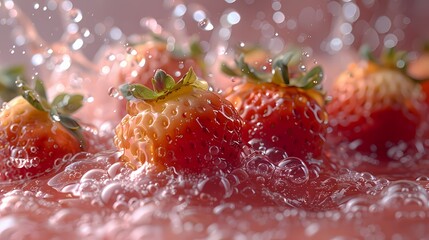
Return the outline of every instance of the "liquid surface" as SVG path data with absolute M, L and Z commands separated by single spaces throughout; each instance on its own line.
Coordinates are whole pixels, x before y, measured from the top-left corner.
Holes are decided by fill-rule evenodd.
M 119 65 L 133 51 L 125 43 L 126 34 L 118 28 L 107 23 L 99 25 L 99 33 L 94 34 L 88 29 L 78 27 L 85 14 L 68 1 L 47 1 L 47 5 L 36 2 L 32 7 L 34 13 L 59 12 L 66 30 L 60 40 L 50 43 L 43 40 L 14 1 L 0 1 L 1 25 L 19 30 L 9 53 L 13 56 L 25 46 L 31 46 L 25 56 L 30 60 L 33 77 L 40 75 L 46 77 L 50 93 L 54 94 L 65 89 L 85 94 L 86 106 L 76 115 L 95 127 L 89 140 L 89 153 L 80 153 L 63 159 L 58 169 L 39 178 L 13 182 L 5 182 L 0 184 L 0 239 L 263 239 L 424 239 L 428 235 L 429 207 L 429 133 L 427 125 L 423 127 L 412 151 L 406 151 L 399 145 L 393 153 L 395 161 L 383 163 L 354 151 L 349 144 L 339 145 L 327 144 L 323 159 L 307 162 L 291 157 L 280 149 L 266 149 L 253 143 L 254 148 L 243 146 L 242 165 L 233 171 L 210 174 L 182 175 L 170 168 L 159 174 L 147 166 L 133 170 L 119 159 L 121 154 L 113 146 L 113 130 L 118 120 L 117 114 L 119 93 L 117 89 Z M 344 9 L 343 30 L 357 22 L 356 4 L 350 1 L 342 5 L 333 1 L 322 7 L 316 6 L 304 8 L 297 17 L 288 19 L 281 11 L 294 6 L 274 0 L 269 10 L 270 22 L 259 14 L 255 22 L 259 22 L 257 30 L 265 34 L 261 41 L 275 52 L 288 43 L 275 31 L 287 29 L 296 35 L 296 41 L 311 45 L 306 29 L 311 32 L 311 23 L 328 19 L 325 10 L 335 11 L 337 7 Z M 168 7 L 169 19 L 173 24 L 173 30 L 180 30 L 180 24 L 193 15 L 190 21 L 202 38 L 206 32 L 216 36 L 204 43 L 209 44 L 207 61 L 219 60 L 227 51 L 233 27 L 247 18 L 232 1 L 225 1 L 226 7 L 219 23 L 208 15 L 205 7 L 197 4 L 174 4 Z M 86 46 L 91 46 L 91 36 L 95 42 L 100 38 L 109 40 L 92 61 L 80 51 Z M 303 56 L 303 70 L 317 62 L 318 47 L 309 47 Z M 329 31 L 331 40 L 323 51 L 340 55 L 340 48 L 348 43 L 336 41 L 335 31 Z M 145 17 L 138 21 L 143 28 L 152 32 L 164 32 L 155 18 Z M 383 32 L 388 25 L 383 17 L 373 31 Z M 220 90 L 232 82 L 228 79 L 217 86 Z M 327 74 L 339 71 L 340 66 L 334 66 Z M 177 41 L 187 37 L 177 34 Z M 19 45 L 21 36 L 26 44 Z M 212 77 L 218 76 L 213 70 Z

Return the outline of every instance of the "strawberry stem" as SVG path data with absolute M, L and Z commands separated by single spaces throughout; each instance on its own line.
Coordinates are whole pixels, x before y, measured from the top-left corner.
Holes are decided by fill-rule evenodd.
M 221 67 L 222 72 L 230 76 L 237 77 L 246 77 L 248 80 L 256 82 L 269 82 L 274 83 L 280 85 L 292 86 L 301 88 L 306 89 L 315 88 L 316 86 L 320 86 L 323 78 L 323 69 L 319 66 L 314 67 L 308 72 L 299 76 L 292 78 L 290 72 L 289 67 L 298 53 L 295 51 L 290 51 L 278 57 L 273 61 L 272 68 L 273 69 L 272 73 L 267 73 L 258 71 L 244 61 L 244 54 L 241 54 L 238 59 L 235 60 L 236 64 L 235 68 L 231 67 L 224 63 Z
M 74 95 L 63 93 L 55 97 L 52 103 L 48 103 L 46 91 L 43 82 L 38 78 L 35 83 L 34 89 L 30 88 L 25 82 L 21 81 L 16 81 L 16 86 L 21 92 L 22 97 L 27 100 L 30 104 L 38 110 L 49 113 L 51 120 L 55 122 L 58 122 L 70 132 L 79 142 L 82 150 L 86 148 L 86 144 L 82 134 L 80 125 L 72 117 L 68 116 L 73 113 L 79 109 L 83 104 L 83 95 L 74 94 Z
M 191 86 L 206 90 L 208 89 L 207 82 L 198 79 L 195 73 L 191 67 L 183 77 L 183 78 L 176 83 L 173 78 L 164 71 L 160 69 L 157 70 L 152 80 L 154 91 L 145 86 L 141 84 L 122 84 L 119 88 L 123 96 L 128 100 L 133 100 L 138 99 L 148 101 L 154 101 L 165 98 L 169 94 L 180 89 L 185 86 Z

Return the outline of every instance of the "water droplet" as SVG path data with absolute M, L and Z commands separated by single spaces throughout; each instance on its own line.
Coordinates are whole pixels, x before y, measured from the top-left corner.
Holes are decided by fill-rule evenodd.
M 204 18 L 204 19 L 198 22 L 198 27 L 206 31 L 210 31 L 214 29 L 214 27 L 210 20 L 208 18 Z
M 110 97 L 117 98 L 120 94 L 119 95 L 119 90 L 117 88 L 113 87 L 111 87 L 110 89 L 109 87 L 108 93 Z
M 23 87 L 24 85 L 24 81 L 18 77 L 18 78 L 15 82 L 16 86 L 19 88 Z
M 82 13 L 80 9 L 71 9 L 68 13 L 71 20 L 76 23 L 80 22 L 83 18 L 83 17 Z

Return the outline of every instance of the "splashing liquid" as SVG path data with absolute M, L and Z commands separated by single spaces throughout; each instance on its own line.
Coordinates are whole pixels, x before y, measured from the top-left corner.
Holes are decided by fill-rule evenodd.
M 47 6 L 34 2 L 33 11 L 59 11 L 64 32 L 58 42 L 50 43 L 42 39 L 29 19 L 13 0 L 2 0 L 0 4 L 0 24 L 16 28 L 15 43 L 8 53 L 15 54 L 23 44 L 29 49 L 25 54 L 35 69 L 34 77 L 44 77 L 49 86 L 49 94 L 70 90 L 85 94 L 86 106 L 78 116 L 90 120 L 96 127 L 89 131 L 92 150 L 57 160 L 56 170 L 40 177 L 14 182 L 1 182 L 0 187 L 0 239 L 168 239 L 172 238 L 237 239 L 257 238 L 268 239 L 332 239 L 399 238 L 419 239 L 428 236 L 426 225 L 429 219 L 429 169 L 425 150 L 402 154 L 415 161 L 404 160 L 380 168 L 371 157 L 359 155 L 348 146 L 328 146 L 324 158 L 307 161 L 288 155 L 283 149 L 267 148 L 254 139 L 250 147 L 245 146 L 242 155 L 243 165 L 229 172 L 219 172 L 209 177 L 205 174 L 183 175 L 172 169 L 159 173 L 146 164 L 136 170 L 120 160 L 121 153 L 113 149 L 111 141 L 116 115 L 115 103 L 119 100 L 117 73 L 133 50 L 132 46 L 127 45 L 122 31 L 110 23 L 97 23 L 93 31 L 79 26 L 88 17 L 68 0 L 47 1 Z M 140 27 L 149 32 L 163 34 L 166 29 L 176 37 L 173 41 L 187 43 L 187 32 L 197 32 L 202 36 L 209 35 L 209 40 L 201 40 L 207 53 L 206 60 L 210 65 L 235 53 L 233 46 L 234 28 L 248 20 L 241 7 L 252 5 L 247 1 L 224 0 L 226 6 L 218 20 L 210 15 L 209 9 L 195 3 L 189 4 L 174 1 L 168 2 L 165 12 L 172 12 L 166 27 L 160 21 L 150 17 L 141 18 Z M 323 19 L 323 11 L 313 6 L 304 7 L 299 15 L 289 17 L 288 9 L 295 9 L 294 5 L 283 1 L 271 1 L 269 11 L 257 13 L 247 32 L 261 32 L 260 42 L 274 52 L 280 51 L 288 44 L 281 35 L 289 31 L 301 43 L 311 42 L 312 21 Z M 343 5 L 335 0 L 325 6 L 333 14 L 344 12 L 334 29 L 340 29 L 342 36 L 334 32 L 330 34 L 331 40 L 321 45 L 330 54 L 349 45 L 352 25 L 357 21 L 358 10 L 355 2 L 345 1 Z M 83 50 L 93 42 L 96 35 L 105 37 L 106 42 L 95 60 L 89 60 Z M 27 161 L 25 151 L 16 148 L 9 162 L 23 168 L 39 163 Z M 378 18 L 375 30 L 384 33 L 390 22 L 384 18 Z M 316 44 L 306 49 L 304 59 L 314 59 Z M 208 155 L 215 158 L 221 149 L 212 146 Z M 422 139 L 417 149 L 428 149 L 428 140 Z M 209 74 L 215 79 L 221 76 L 212 69 Z M 384 44 L 390 45 L 394 39 L 386 38 Z M 307 65 L 302 64 L 301 70 L 306 71 Z M 136 64 L 150 64 L 150 60 Z M 223 84 L 231 83 L 229 78 Z

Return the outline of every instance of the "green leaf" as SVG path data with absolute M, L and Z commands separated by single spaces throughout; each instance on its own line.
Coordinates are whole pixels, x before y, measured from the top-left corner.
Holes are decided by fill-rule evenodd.
M 193 40 L 190 45 L 190 53 L 191 57 L 195 58 L 199 58 L 199 57 L 203 56 L 204 52 L 204 51 L 201 45 L 197 40 Z
M 122 94 L 126 99 L 130 100 L 135 99 L 150 100 L 154 100 L 158 98 L 159 96 L 157 93 L 143 85 L 139 84 L 125 84 L 120 86 L 120 90 Z
M 287 83 L 285 80 L 283 76 L 282 71 L 280 67 L 276 67 L 274 70 L 274 73 L 272 77 L 271 82 L 276 83 L 274 84 L 278 84 L 280 85 L 285 83 L 287 86 L 289 83 L 289 78 L 287 78 Z
M 63 126 L 79 141 L 81 149 L 85 149 L 86 147 L 86 143 L 83 136 L 81 131 L 81 127 L 77 121 L 76 121 L 72 118 L 68 116 L 63 115 L 59 115 L 60 119 L 60 124 Z
M 293 58 L 295 54 L 295 52 L 287 52 L 279 58 L 276 59 L 273 64 L 274 69 L 278 72 L 277 75 L 280 74 L 281 78 L 281 82 L 280 80 L 277 76 L 275 79 L 274 77 L 272 82 L 277 83 L 277 84 L 284 83 L 287 85 L 291 82 L 290 81 L 288 65 Z
M 359 51 L 362 58 L 375 63 L 379 63 L 378 62 L 377 58 L 373 55 L 372 51 L 369 45 L 362 45 Z
M 323 71 L 321 67 L 319 66 L 313 67 L 310 71 L 297 81 L 297 86 L 302 88 L 307 89 L 313 88 L 318 85 L 320 84 L 323 79 Z
M 58 122 L 62 121 L 61 120 L 61 118 L 59 112 L 58 113 L 57 108 L 53 107 L 55 108 L 51 108 L 49 112 L 50 117 L 53 121 Z
M 175 83 L 174 79 L 164 71 L 160 69 L 158 69 L 152 79 L 152 84 L 155 91 L 156 92 L 163 92 L 169 90 L 170 90 L 174 87 Z
M 26 90 L 24 90 L 22 95 L 32 106 L 41 111 L 49 112 L 49 109 L 40 99 L 38 95 L 34 90 L 28 89 Z
M 47 99 L 47 96 L 45 88 L 43 82 L 39 79 L 38 78 L 35 82 L 35 90 L 39 95 L 41 97 L 45 99 Z
M 53 106 L 58 108 L 62 108 L 61 107 L 63 104 L 64 99 L 67 94 L 65 93 L 61 93 L 57 95 L 53 100 L 51 104 Z
M 244 61 L 244 54 L 241 54 L 239 58 L 236 63 L 238 67 L 243 74 L 251 79 L 258 81 L 263 80 L 257 74 L 255 69 L 249 65 Z
M 80 126 L 77 121 L 76 121 L 72 118 L 68 116 L 59 114 L 61 124 L 68 129 L 73 130 L 77 130 L 81 127 Z
M 59 94 L 54 100 L 53 99 L 52 106 L 58 108 L 58 111 L 63 114 L 71 114 L 75 112 L 83 106 L 83 101 L 84 97 L 82 95 L 78 94 L 71 94 L 61 93 L 63 94 Z
M 242 73 L 240 72 L 234 71 L 236 70 L 232 68 L 225 63 L 222 63 L 221 66 L 221 71 L 227 75 L 233 77 L 241 77 L 242 75 Z

